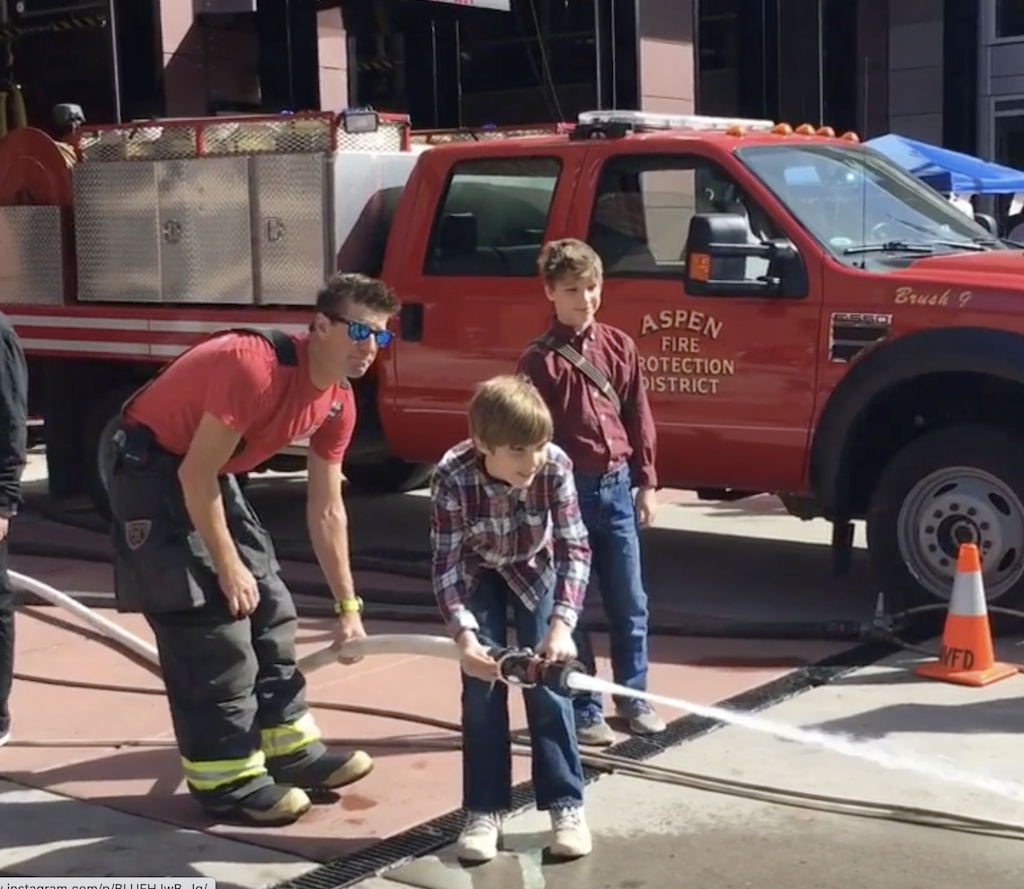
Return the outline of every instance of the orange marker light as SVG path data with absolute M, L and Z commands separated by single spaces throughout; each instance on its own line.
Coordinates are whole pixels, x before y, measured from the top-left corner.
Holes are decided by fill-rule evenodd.
M 793 129 L 791 125 L 787 123 L 780 123 L 772 128 L 771 132 L 772 134 L 788 136 L 793 134 Z
M 852 131 L 848 131 L 843 134 L 841 138 L 844 140 L 858 143 L 861 141 L 858 135 Z
M 829 126 L 823 126 L 818 128 L 816 132 L 819 136 L 834 138 L 836 134 L 835 130 Z
M 706 282 L 710 279 L 711 261 L 710 254 L 692 253 L 689 259 L 689 273 L 691 278 L 696 281 Z
M 810 124 L 805 124 L 800 125 L 796 130 L 796 133 L 800 135 L 815 135 L 815 128 Z

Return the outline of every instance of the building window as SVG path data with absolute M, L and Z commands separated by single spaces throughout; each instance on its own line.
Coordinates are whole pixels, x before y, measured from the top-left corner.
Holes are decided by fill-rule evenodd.
M 1024 2 L 1020 0 L 996 0 L 995 6 L 996 20 L 995 36 L 1000 39 L 1005 38 L 1024 37 Z
M 454 166 L 440 210 L 435 220 L 424 270 L 425 275 L 497 277 L 531 277 L 537 274 L 536 261 L 543 242 L 550 209 L 562 162 L 556 158 L 534 157 L 459 162 Z
M 999 116 L 995 118 L 995 155 L 997 162 L 1001 163 L 1015 169 L 1024 169 L 1024 111 L 1020 115 L 1012 116 Z

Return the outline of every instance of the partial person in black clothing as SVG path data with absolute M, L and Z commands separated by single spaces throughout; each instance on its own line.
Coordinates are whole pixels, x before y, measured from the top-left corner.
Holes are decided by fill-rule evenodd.
M 19 338 L 7 317 L 0 313 L 0 747 L 9 740 L 11 727 L 10 698 L 13 681 L 14 661 L 14 593 L 8 573 L 8 536 L 9 526 L 21 503 L 21 476 L 26 463 L 28 395 L 28 376 L 26 359 Z

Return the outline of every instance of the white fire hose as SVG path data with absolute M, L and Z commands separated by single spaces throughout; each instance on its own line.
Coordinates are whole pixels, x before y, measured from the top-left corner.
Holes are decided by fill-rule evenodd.
M 159 656 L 156 648 L 101 615 L 95 610 L 83 605 L 72 597 L 34 578 L 9 570 L 9 578 L 15 586 L 35 595 L 51 604 L 64 609 L 102 635 L 145 660 L 159 670 Z
M 298 660 L 298 667 L 306 674 L 335 663 L 342 657 L 347 659 L 386 654 L 437 657 L 458 661 L 460 656 L 458 647 L 452 639 L 440 636 L 404 634 L 382 634 L 350 641 L 341 646 L 333 644 L 311 653 Z M 9 575 L 14 585 L 72 614 L 95 631 L 146 661 L 158 674 L 160 661 L 156 648 L 70 596 L 36 579 L 10 570 Z

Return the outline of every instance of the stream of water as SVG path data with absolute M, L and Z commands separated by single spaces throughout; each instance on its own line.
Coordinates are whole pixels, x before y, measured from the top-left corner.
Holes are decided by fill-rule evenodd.
M 896 748 L 891 743 L 875 740 L 860 740 L 841 735 L 796 727 L 754 715 L 631 689 L 582 673 L 571 673 L 566 682 L 571 688 L 582 691 L 592 691 L 607 695 L 630 696 L 786 740 L 874 763 L 887 769 L 911 772 L 943 782 L 990 793 L 1000 797 L 1018 802 L 1024 801 L 1024 783 L 995 777 L 966 769 L 946 760 Z

